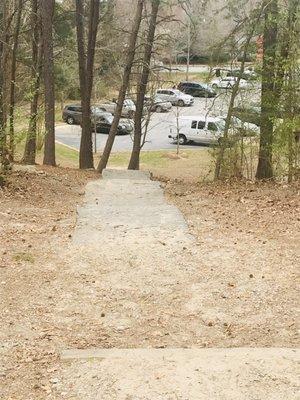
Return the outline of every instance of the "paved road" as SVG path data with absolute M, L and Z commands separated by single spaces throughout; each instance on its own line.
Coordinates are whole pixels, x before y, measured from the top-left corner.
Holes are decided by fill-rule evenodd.
M 189 68 L 189 72 L 192 73 L 196 73 L 209 72 L 211 67 L 208 65 L 190 65 Z M 186 65 L 173 65 L 172 68 L 172 70 L 176 72 L 176 71 L 185 72 L 187 68 Z M 162 72 L 169 72 L 169 69 L 162 69 Z M 167 65 L 166 67 L 168 67 Z
M 174 149 L 176 145 L 168 138 L 171 130 L 176 135 L 176 126 L 177 112 L 179 116 L 188 115 L 205 115 L 209 112 L 212 115 L 226 115 L 230 93 L 225 91 L 215 99 L 195 98 L 195 104 L 191 107 L 185 107 L 181 108 L 173 107 L 172 111 L 167 113 L 153 113 L 150 124 L 146 142 L 142 150 L 161 150 Z M 56 137 L 57 141 L 74 148 L 79 149 L 81 130 L 80 126 L 72 126 L 65 124 L 61 124 L 56 126 Z M 113 149 L 115 151 L 130 151 L 132 148 L 132 140 L 130 135 L 116 137 Z M 100 151 L 104 148 L 107 138 L 107 134 L 96 134 L 97 150 Z M 185 148 L 191 148 L 199 150 L 206 148 L 201 145 L 189 145 Z
M 168 113 L 153 113 L 150 124 L 146 142 L 144 146 L 143 150 L 161 150 L 174 149 L 175 146 L 168 137 L 171 131 L 175 134 L 176 132 L 176 125 L 177 113 L 180 115 L 193 115 L 206 114 L 212 107 L 212 114 L 218 115 L 227 113 L 226 112 L 229 97 L 224 94 L 214 102 L 213 99 L 196 98 L 194 106 L 179 108 L 173 107 L 172 111 Z M 63 124 L 56 125 L 56 137 L 57 141 L 66 145 L 67 145 L 79 150 L 81 130 L 80 126 Z M 132 147 L 132 138 L 127 134 L 126 136 L 118 136 L 116 137 L 113 149 L 115 151 L 130 151 Z M 97 150 L 100 151 L 104 148 L 107 138 L 107 134 L 96 134 Z M 187 148 L 201 149 L 206 148 L 200 145 L 188 145 Z

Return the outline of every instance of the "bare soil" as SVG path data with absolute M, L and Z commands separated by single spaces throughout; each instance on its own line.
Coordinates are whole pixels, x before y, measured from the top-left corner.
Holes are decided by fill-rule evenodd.
M 285 185 L 243 183 L 213 184 L 188 184 L 178 181 L 169 181 L 164 183 L 167 199 L 182 211 L 197 242 L 196 252 L 187 256 L 188 261 L 192 256 L 199 265 L 199 271 L 190 288 L 191 300 L 187 306 L 186 320 L 190 322 L 192 332 L 194 318 L 200 307 L 206 311 L 202 314 L 201 340 L 193 344 L 199 347 L 296 347 L 299 342 L 296 329 L 297 283 L 297 269 L 299 262 L 300 219 L 299 184 Z M 0 398 L 5 400 L 34 399 L 62 399 L 52 389 L 57 383 L 52 379 L 59 371 L 59 351 L 67 346 L 76 348 L 113 347 L 118 343 L 118 336 L 125 342 L 124 334 L 103 331 L 100 321 L 90 319 L 89 324 L 83 319 L 80 309 L 58 310 L 62 291 L 70 294 L 70 286 L 75 298 L 79 298 L 86 287 L 93 287 L 92 276 L 69 274 L 64 250 L 70 242 L 76 221 L 76 205 L 81 203 L 85 184 L 96 176 L 91 172 L 82 172 L 69 169 L 38 168 L 38 173 L 15 172 L 9 179 L 9 186 L 0 192 L 0 287 L 1 295 L 0 318 L 1 322 L 0 339 L 0 357 L 2 361 L 0 372 Z M 68 316 L 68 322 L 59 322 L 59 312 Z M 176 313 L 171 303 L 169 313 Z M 171 345 L 171 339 L 166 338 L 166 343 Z M 77 332 L 86 333 L 82 337 Z M 129 339 L 134 344 L 134 336 Z
M 68 169 L 38 167 L 37 173 L 15 172 L 8 179 L 7 186 L 0 191 L 0 296 L 1 300 L 0 313 L 1 328 L 0 333 L 0 398 L 6 400 L 27 399 L 45 399 L 49 390 L 46 381 L 57 360 L 57 337 L 67 335 L 67 332 L 57 333 L 52 321 L 57 294 L 53 289 L 58 275 L 60 267 L 54 255 L 59 248 L 63 249 L 70 239 L 76 222 L 76 205 L 82 201 L 85 185 L 90 178 L 96 178 L 93 172 L 84 172 Z M 65 276 L 64 286 L 68 286 L 68 278 Z
M 212 320 L 211 339 L 207 345 L 234 347 L 239 346 L 256 346 L 293 347 L 299 343 L 297 335 L 297 283 L 300 261 L 300 184 L 257 184 L 252 182 L 219 184 L 187 184 L 180 182 L 167 182 L 166 193 L 170 201 L 176 204 L 185 216 L 191 231 L 198 239 L 199 261 L 206 283 L 198 285 L 199 292 L 197 301 L 210 307 L 212 311 Z

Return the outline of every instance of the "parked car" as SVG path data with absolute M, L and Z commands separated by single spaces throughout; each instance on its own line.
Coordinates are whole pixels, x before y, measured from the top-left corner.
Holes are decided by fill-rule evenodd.
M 180 91 L 193 96 L 196 97 L 205 97 L 209 98 L 217 96 L 216 95 L 216 93 L 214 89 L 210 85 L 203 83 L 202 83 L 184 81 L 179 83 L 178 87 L 177 87 Z
M 229 76 L 231 77 L 223 77 L 225 78 L 220 77 L 215 79 L 211 81 L 211 85 L 213 89 L 232 89 L 233 87 L 236 83 L 238 78 L 237 77 L 233 77 Z M 244 79 L 240 79 L 239 86 L 242 89 L 244 89 L 249 87 L 249 83 L 245 80 Z
M 127 98 L 124 102 L 122 112 L 122 116 L 124 117 L 133 118 L 134 114 L 136 110 L 136 107 L 134 103 L 131 99 Z M 115 100 L 111 102 L 107 102 L 99 104 L 98 103 L 98 107 L 102 108 L 104 110 L 113 114 L 113 116 L 116 110 L 117 104 L 116 100 Z
M 232 111 L 232 115 L 240 119 L 241 121 L 253 124 L 260 126 L 261 122 L 261 107 L 258 105 L 252 105 L 248 106 L 242 106 L 234 107 Z
M 149 96 L 145 96 L 145 107 L 148 111 L 157 112 L 167 112 L 171 110 L 172 108 L 172 103 L 168 101 L 163 100 L 162 98 L 156 95 L 152 96 L 154 97 Z
M 256 125 L 252 123 L 246 122 L 234 116 L 231 117 L 231 121 L 230 128 L 231 128 L 235 131 L 239 131 L 243 136 L 251 136 L 256 135 L 260 133 L 260 128 Z M 226 122 L 226 116 L 221 117 L 223 118 L 224 122 Z
M 194 104 L 194 98 L 191 96 L 184 93 L 177 89 L 160 89 L 156 91 L 156 93 L 162 100 L 170 102 L 173 105 L 182 107 L 185 106 L 190 106 Z
M 113 117 L 111 113 L 105 113 L 97 119 L 96 124 L 96 132 L 99 133 L 109 134 L 110 129 L 113 121 Z M 119 123 L 117 133 L 118 135 L 122 135 L 131 134 L 133 131 L 133 124 L 131 120 L 126 120 L 122 119 Z
M 81 105 L 75 104 L 71 104 L 73 105 L 68 105 L 64 108 L 62 116 L 63 121 L 71 125 L 76 124 L 81 124 L 82 114 L 82 109 Z M 99 107 L 93 106 L 91 106 L 91 116 L 92 120 L 97 119 L 99 115 L 100 117 L 105 111 L 105 110 Z
M 173 139 L 173 141 L 177 142 L 177 136 L 181 145 L 191 142 L 199 143 L 210 144 L 218 143 L 224 132 L 225 124 L 223 118 L 219 117 L 193 116 L 185 116 L 183 117 L 179 117 L 178 121 L 179 129 L 179 134 L 169 135 L 169 138 Z
M 63 121 L 71 125 L 76 124 L 80 124 L 82 115 L 82 110 L 81 105 L 75 104 L 71 104 L 73 105 L 66 105 L 64 108 L 62 116 Z
M 229 77 L 237 77 L 241 76 L 242 79 L 247 80 L 254 80 L 258 78 L 258 76 L 256 72 L 252 70 L 248 69 L 245 69 L 244 72 L 241 72 L 240 69 L 236 69 L 228 72 L 227 75 Z

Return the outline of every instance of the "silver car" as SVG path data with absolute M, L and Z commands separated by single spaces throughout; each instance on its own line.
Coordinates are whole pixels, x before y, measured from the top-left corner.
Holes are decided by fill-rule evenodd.
M 194 103 L 194 97 L 184 93 L 177 89 L 160 89 L 156 91 L 157 96 L 163 100 L 169 102 L 173 105 L 182 107 L 185 106 L 192 106 Z
M 132 100 L 127 98 L 124 102 L 122 112 L 122 116 L 125 117 L 131 118 L 133 117 L 136 110 L 136 107 L 133 101 Z M 98 105 L 100 108 L 114 115 L 117 105 L 116 101 L 111 101 L 113 102 L 107 102 L 99 104 Z
M 172 108 L 172 103 L 168 101 L 166 101 L 160 98 L 160 97 L 156 95 L 152 97 L 150 96 L 146 96 L 145 99 L 145 106 L 148 111 L 156 112 L 160 113 L 161 112 L 167 112 L 171 110 Z

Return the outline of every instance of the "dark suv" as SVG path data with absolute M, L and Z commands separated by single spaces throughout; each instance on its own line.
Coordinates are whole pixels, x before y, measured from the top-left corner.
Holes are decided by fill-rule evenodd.
M 181 91 L 187 94 L 191 95 L 195 97 L 215 97 L 216 93 L 213 88 L 209 85 L 204 83 L 200 83 L 194 82 L 185 81 L 179 83 L 178 88 Z
M 64 108 L 62 116 L 63 121 L 71 125 L 76 124 L 80 124 L 81 122 L 82 113 L 82 109 L 81 105 L 73 104 L 72 105 L 68 105 Z
M 74 124 L 81 124 L 82 114 L 82 109 L 81 105 L 71 104 L 73 105 L 68 105 L 64 108 L 62 116 L 63 121 L 71 125 Z M 94 121 L 101 117 L 103 113 L 107 114 L 105 110 L 103 108 L 95 106 L 91 106 L 91 117 L 92 121 Z

